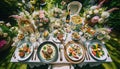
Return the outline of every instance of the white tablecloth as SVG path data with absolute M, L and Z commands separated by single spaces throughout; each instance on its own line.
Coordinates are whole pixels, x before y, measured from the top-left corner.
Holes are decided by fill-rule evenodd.
M 64 54 L 64 50 L 62 50 L 62 52 L 63 56 L 62 54 L 63 61 L 58 60 L 60 59 L 60 57 L 57 58 L 59 59 L 54 63 L 55 65 L 52 64 L 52 68 L 55 69 L 65 69 L 63 68 L 67 69 L 71 69 L 69 68 L 74 69 L 74 67 L 69 65 L 71 64 L 65 59 Z M 87 64 L 91 65 L 89 66 L 91 67 L 96 66 L 101 64 L 102 62 L 97 61 L 90 56 L 90 60 L 86 60 L 86 58 L 83 63 L 78 64 L 78 66 L 80 66 L 81 67 L 86 65 Z M 30 59 L 24 63 L 30 64 L 29 65 L 31 69 L 32 68 L 36 66 L 37 67 L 41 66 L 39 65 L 43 65 L 45 64 L 41 63 L 39 59 L 38 58 L 37 56 L 37 60 L 32 60 Z M 67 43 L 67 42 L 72 40 L 71 37 L 71 33 L 68 33 L 67 36 L 65 43 Z M 39 44 L 45 41 L 46 41 L 46 40 L 41 39 L 43 38 L 38 38 L 38 42 Z M 111 58 L 108 56 L 107 57 L 106 61 L 103 62 L 112 62 Z M 18 60 L 14 59 L 14 57 L 12 57 L 11 60 L 11 62 L 20 62 Z M 47 40 L 48 41 L 52 41 L 53 43 L 52 38 L 52 34 L 50 34 L 50 36 L 49 40 Z M 81 37 L 81 39 L 84 43 L 86 41 L 85 38 Z M 61 44 L 55 44 L 59 47 L 58 45 L 62 45 Z M 108 54 L 107 50 L 106 48 L 106 51 Z M 16 44 L 18 43 L 13 43 Z M 34 47 L 34 42 L 33 45 Z M 15 46 L 15 45 L 14 44 L 14 46 Z M 87 46 L 87 45 L 86 44 L 86 46 Z M 62 47 L 63 47 L 64 46 L 62 46 Z M 58 50 L 59 50 L 59 49 L 58 48 Z M 60 53 L 59 52 L 59 54 L 60 54 Z M 34 55 L 33 54 L 33 56 L 34 56 Z M 50 69 L 50 66 L 49 67 Z

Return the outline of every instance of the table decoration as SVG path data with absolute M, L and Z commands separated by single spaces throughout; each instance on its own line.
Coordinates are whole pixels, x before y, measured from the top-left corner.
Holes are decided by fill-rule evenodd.
M 40 11 L 34 11 L 33 14 L 34 17 L 33 17 L 35 25 L 36 25 L 38 30 L 41 31 L 49 30 L 50 19 L 49 18 L 47 14 L 48 14 L 46 11 L 41 9 Z M 45 27 L 46 27 L 46 28 L 45 29 Z
M 92 6 L 85 10 L 84 14 L 83 14 L 85 18 L 85 25 L 87 22 L 88 25 L 93 26 L 97 25 L 98 24 L 103 24 L 107 21 L 105 20 L 108 20 L 108 16 L 109 17 L 111 12 L 118 9 L 119 8 L 113 8 L 109 10 L 106 11 L 107 8 L 106 7 L 102 7 L 102 6 L 105 1 L 106 0 L 101 1 L 96 7 L 96 5 L 94 6 Z

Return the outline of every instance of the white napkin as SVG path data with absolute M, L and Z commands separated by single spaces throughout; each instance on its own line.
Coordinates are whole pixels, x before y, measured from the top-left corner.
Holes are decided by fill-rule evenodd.
M 54 64 L 56 65 L 52 65 L 52 67 L 48 67 L 48 69 L 73 69 L 75 68 L 71 65 L 67 64 Z

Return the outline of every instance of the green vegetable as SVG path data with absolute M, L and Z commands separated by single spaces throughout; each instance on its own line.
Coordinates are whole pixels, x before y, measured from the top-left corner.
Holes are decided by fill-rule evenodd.
M 102 51 L 102 55 L 104 55 L 104 51 Z
M 29 44 L 27 44 L 27 47 L 29 47 Z
M 96 57 L 100 58 L 98 51 L 97 53 L 96 51 Z
M 46 50 L 46 47 L 44 45 L 43 49 Z
M 57 34 L 54 34 L 54 37 L 57 37 Z
M 72 56 L 72 53 L 69 53 L 69 56 Z
M 93 49 L 96 49 L 96 45 L 93 45 Z

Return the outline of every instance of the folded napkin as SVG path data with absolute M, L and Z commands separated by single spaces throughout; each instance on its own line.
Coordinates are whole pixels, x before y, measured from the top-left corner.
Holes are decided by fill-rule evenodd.
M 68 64 L 54 64 L 56 65 L 49 66 L 48 69 L 74 69 L 74 67 L 72 65 Z

